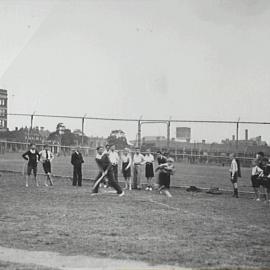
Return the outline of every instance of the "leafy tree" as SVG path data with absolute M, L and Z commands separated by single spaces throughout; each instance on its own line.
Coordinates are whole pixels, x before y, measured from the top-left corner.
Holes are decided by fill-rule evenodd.
M 121 130 L 112 130 L 109 137 L 107 139 L 108 144 L 113 145 L 113 144 L 115 145 L 117 149 L 123 149 L 128 146 L 127 139 L 125 134 L 126 133 Z

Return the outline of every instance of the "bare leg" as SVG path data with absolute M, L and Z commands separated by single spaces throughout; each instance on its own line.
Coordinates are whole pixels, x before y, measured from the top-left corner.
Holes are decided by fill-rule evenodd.
M 148 182 L 149 190 L 152 190 L 153 186 L 152 188 L 152 177 L 150 177 L 149 179 L 148 177 Z
M 125 188 L 123 189 L 128 189 L 128 178 L 125 178 Z
M 132 190 L 132 181 L 131 177 L 128 178 L 129 184 L 129 190 Z
M 255 197 L 256 200 L 260 200 L 260 196 L 258 188 L 254 187 Z
M 39 187 L 38 179 L 36 175 L 34 175 L 34 179 L 35 181 L 36 187 Z
M 26 181 L 25 186 L 28 187 L 29 185 L 29 175 L 26 175 Z
M 46 173 L 44 184 L 47 188 L 48 185 L 48 175 Z
M 47 176 L 47 178 L 49 181 L 50 186 L 53 186 L 53 182 L 52 178 L 51 173 L 48 173 Z
M 233 183 L 234 191 L 234 197 L 238 198 L 238 187 L 237 182 L 235 183 Z

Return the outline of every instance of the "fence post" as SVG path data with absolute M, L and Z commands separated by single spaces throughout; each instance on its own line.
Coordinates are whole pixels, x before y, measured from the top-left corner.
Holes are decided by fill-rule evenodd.
M 239 137 L 239 119 L 236 125 L 236 155 L 238 155 L 238 151 Z
M 82 147 L 84 143 L 84 129 L 85 117 L 83 117 L 82 120 L 82 129 L 81 142 Z
M 167 121 L 167 152 L 169 152 L 170 148 L 170 121 Z

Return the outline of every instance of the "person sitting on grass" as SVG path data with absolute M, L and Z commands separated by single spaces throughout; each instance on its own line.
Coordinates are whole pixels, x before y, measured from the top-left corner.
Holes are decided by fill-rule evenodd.
M 36 149 L 36 145 L 34 144 L 30 144 L 30 149 L 22 155 L 23 158 L 28 161 L 27 168 L 26 182 L 25 186 L 28 187 L 29 185 L 29 178 L 31 174 L 32 170 L 34 177 L 36 186 L 38 187 L 39 185 L 37 177 L 37 168 L 38 162 L 40 159 L 40 155 Z
M 174 164 L 174 160 L 172 158 L 168 158 L 166 163 L 163 163 L 157 166 L 156 171 L 159 171 L 159 190 L 161 194 L 164 192 L 166 196 L 171 197 L 172 197 L 171 193 L 169 192 L 170 186 L 170 178 L 175 172 Z
M 117 191 L 117 193 L 120 197 L 124 195 L 124 193 L 118 183 L 115 181 L 114 176 L 112 165 L 110 161 L 108 153 L 104 153 L 104 149 L 102 146 L 98 146 L 100 147 L 97 147 L 97 153 L 96 158 L 95 160 L 97 164 L 99 169 L 99 173 L 96 178 L 94 186 L 93 185 L 92 195 L 96 195 L 98 192 L 100 183 L 106 175 L 107 179 L 108 177 L 109 185 Z

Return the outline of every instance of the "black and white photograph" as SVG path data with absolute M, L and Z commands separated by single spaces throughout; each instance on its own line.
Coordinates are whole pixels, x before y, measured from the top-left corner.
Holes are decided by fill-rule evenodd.
M 0 270 L 220 270 L 270 270 L 270 0 L 0 0 Z

